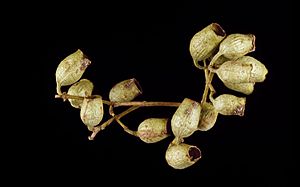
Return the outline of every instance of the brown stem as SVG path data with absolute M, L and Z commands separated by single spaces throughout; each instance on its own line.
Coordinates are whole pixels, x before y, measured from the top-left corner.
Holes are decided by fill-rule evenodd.
M 207 77 L 208 77 L 206 80 L 204 91 L 202 97 L 201 104 L 205 103 L 207 99 L 208 92 L 210 88 L 213 89 L 211 84 L 214 74 L 213 72 L 209 72 Z
M 99 131 L 103 130 L 114 121 L 114 120 L 119 119 L 131 112 L 139 108 L 139 106 L 133 106 L 123 112 L 114 116 L 102 124 L 102 125 L 94 127 L 93 129 L 93 133 L 88 137 L 89 140 L 93 140 Z
M 161 106 L 174 107 L 178 107 L 180 104 L 180 102 L 154 102 L 140 101 L 122 102 L 113 102 L 105 100 L 103 100 L 103 103 L 107 105 L 114 106 L 112 107 L 127 106 L 139 106 L 144 107 Z M 98 96 L 90 96 L 86 97 L 70 95 L 65 93 L 64 93 L 60 95 L 55 95 L 55 98 L 62 98 L 64 101 L 68 99 L 77 99 L 82 100 L 85 98 L 89 98 L 91 99 L 96 97 Z

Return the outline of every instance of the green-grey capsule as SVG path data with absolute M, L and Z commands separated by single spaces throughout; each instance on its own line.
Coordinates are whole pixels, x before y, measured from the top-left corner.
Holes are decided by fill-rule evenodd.
M 78 81 L 81 77 L 86 69 L 91 63 L 91 61 L 85 57 L 82 51 L 78 49 L 77 51 L 71 54 L 61 61 L 57 68 L 56 73 L 57 93 L 61 95 L 61 89 L 60 91 L 61 86 L 65 86 L 70 85 Z
M 137 135 L 141 140 L 147 143 L 155 143 L 164 139 L 169 136 L 168 132 L 167 131 L 167 127 L 168 119 L 164 118 L 150 118 L 145 120 L 138 126 Z
M 99 95 L 99 97 L 91 99 L 86 99 L 86 97 L 83 101 L 81 109 L 80 114 L 81 119 L 85 125 L 92 127 L 93 127 L 99 124 L 101 121 L 103 117 L 104 113 L 103 106 L 103 102 L 101 97 Z
M 199 148 L 195 146 L 182 143 L 177 145 L 171 143 L 168 148 L 165 155 L 165 158 L 168 164 L 169 165 L 175 169 L 184 169 L 191 166 L 197 162 L 201 157 L 201 152 Z
M 254 91 L 254 87 L 255 83 L 237 83 L 223 82 L 226 87 L 230 89 L 244 94 L 249 95 Z
M 228 61 L 223 63 L 215 72 L 222 81 L 222 82 L 233 83 L 247 83 L 251 82 L 251 74 L 252 66 L 249 64 L 244 63 L 237 60 L 238 61 Z
M 109 93 L 109 97 L 110 101 L 115 102 L 127 102 L 132 100 L 139 95 L 142 94 L 142 90 L 137 80 L 133 78 L 131 79 L 125 80 L 116 84 L 110 91 Z
M 268 72 L 268 71 L 264 64 L 259 61 L 256 59 L 250 56 L 243 56 L 236 60 L 242 64 L 246 64 L 251 65 L 252 68 L 250 74 L 250 82 L 263 82 L 265 79 Z
M 93 83 L 87 79 L 82 79 L 78 82 L 77 82 L 70 87 L 67 94 L 70 95 L 79 96 L 84 97 L 91 96 L 93 88 Z M 72 106 L 76 108 L 81 108 L 82 102 L 83 104 L 83 100 L 75 99 L 68 99 L 71 105 Z
M 255 36 L 252 34 L 230 34 L 232 35 L 228 35 L 221 43 L 219 49 L 219 53 L 230 59 L 236 59 L 249 53 L 255 50 Z
M 265 79 L 268 72 L 268 71 L 264 65 L 259 61 L 252 57 L 248 56 L 244 56 L 239 58 L 234 61 L 229 61 L 225 62 L 215 71 L 220 79 L 225 83 L 246 83 L 263 82 Z
M 202 108 L 200 120 L 198 126 L 198 130 L 202 131 L 206 131 L 212 128 L 216 122 L 217 120 L 218 113 L 214 106 L 210 103 L 205 102 L 205 103 L 202 104 Z
M 214 99 L 215 98 L 210 97 L 210 99 L 213 104 L 213 105 L 218 112 L 219 113 L 223 115 L 236 115 L 243 116 L 244 114 L 245 106 L 246 102 L 246 98 L 244 97 L 237 97 L 233 95 L 229 94 L 223 94 L 221 95 Z
M 216 23 L 212 23 L 197 33 L 193 36 L 190 42 L 190 48 L 189 46 L 190 53 L 194 61 L 195 66 L 199 68 L 200 67 L 198 63 L 200 61 L 202 61 L 210 57 L 215 51 L 219 45 L 219 43 L 223 40 L 226 35 L 225 31 L 224 31 L 220 25 Z
M 189 136 L 194 133 L 195 130 L 197 130 L 201 112 L 201 106 L 199 103 L 188 98 L 185 98 L 175 112 L 171 120 L 171 126 L 173 134 L 177 137 L 184 138 Z

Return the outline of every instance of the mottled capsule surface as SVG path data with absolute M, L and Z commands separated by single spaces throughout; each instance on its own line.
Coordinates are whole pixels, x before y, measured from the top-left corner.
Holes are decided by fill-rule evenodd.
M 254 91 L 254 87 L 255 83 L 236 83 L 226 82 L 227 81 L 223 82 L 226 87 L 232 90 L 248 95 L 250 94 Z
M 127 102 L 132 100 L 143 92 L 137 80 L 133 78 L 131 79 L 125 80 L 120 82 L 113 86 L 109 93 L 109 97 L 110 101 L 115 102 Z
M 202 108 L 200 120 L 198 126 L 198 130 L 202 131 L 206 131 L 211 129 L 217 121 L 218 113 L 214 106 L 210 103 L 205 102 L 205 103 L 202 104 Z
M 176 169 L 184 169 L 191 166 L 197 162 L 201 157 L 202 156 L 201 153 L 200 149 L 195 146 L 183 143 L 176 145 L 178 144 L 173 144 L 171 143 L 168 148 L 165 155 L 166 160 L 169 166 L 170 166 Z
M 150 118 L 145 120 L 138 126 L 137 135 L 141 140 L 147 143 L 155 143 L 164 139 L 169 136 L 168 132 L 167 131 L 167 127 L 168 119 L 164 118 Z
M 81 79 L 79 82 L 75 83 L 69 88 L 67 93 L 68 95 L 79 96 L 84 97 L 91 96 L 93 88 L 93 83 L 87 79 Z M 83 102 L 83 100 L 77 99 L 68 99 L 71 105 L 72 106 L 76 108 L 81 108 L 81 106 Z
M 58 93 L 61 94 L 60 87 L 70 85 L 78 81 L 81 77 L 86 69 L 91 63 L 91 61 L 85 57 L 82 51 L 78 49 L 77 51 L 71 54 L 61 61 L 57 68 L 55 75 L 56 76 L 57 90 Z
M 243 116 L 244 114 L 245 106 L 246 102 L 246 98 L 244 97 L 237 97 L 233 95 L 229 94 L 223 94 L 214 99 L 211 96 L 210 99 L 213 104 L 213 105 L 218 112 L 219 113 L 223 115 L 236 115 Z
M 101 97 L 98 98 L 88 99 L 85 98 L 83 101 L 82 106 L 80 111 L 80 115 L 81 119 L 85 125 L 93 127 L 99 124 L 101 121 L 103 117 L 104 113 L 103 106 L 103 102 Z
M 201 112 L 201 104 L 188 98 L 185 98 L 175 112 L 171 120 L 171 126 L 173 134 L 178 137 L 183 138 L 187 137 L 193 134 L 195 130 L 197 130 Z

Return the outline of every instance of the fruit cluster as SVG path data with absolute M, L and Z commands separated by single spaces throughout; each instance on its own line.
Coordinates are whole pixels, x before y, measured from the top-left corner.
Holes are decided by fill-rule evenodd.
M 206 80 L 201 103 L 185 97 L 181 102 L 160 102 L 132 101 L 143 92 L 137 80 L 133 78 L 119 82 L 109 91 L 109 100 L 105 100 L 99 95 L 92 94 L 93 90 L 93 83 L 89 80 L 81 78 L 85 70 L 92 62 L 79 50 L 71 54 L 61 61 L 56 70 L 56 89 L 57 93 L 56 98 L 61 98 L 65 101 L 68 100 L 72 107 L 80 109 L 80 117 L 82 121 L 92 133 L 89 137 L 90 140 L 94 139 L 97 133 L 104 129 L 115 120 L 126 132 L 140 138 L 143 142 L 150 143 L 154 143 L 162 140 L 171 135 L 175 137 L 170 143 L 166 151 L 165 156 L 167 163 L 172 167 L 176 169 L 184 169 L 196 163 L 202 156 L 200 149 L 198 147 L 184 143 L 184 139 L 190 137 L 196 131 L 206 131 L 212 128 L 216 122 L 219 114 L 224 115 L 234 115 L 243 116 L 245 111 L 246 97 L 239 97 L 229 94 L 224 94 L 214 97 L 216 92 L 212 84 L 213 77 L 216 74 L 226 87 L 232 90 L 248 95 L 253 92 L 255 83 L 264 81 L 268 70 L 261 62 L 250 56 L 244 56 L 255 50 L 255 36 L 251 34 L 232 34 L 227 36 L 222 27 L 216 23 L 212 23 L 194 35 L 191 40 L 189 49 L 195 66 L 199 69 L 204 71 L 205 80 Z M 136 131 L 130 130 L 121 120 L 122 117 L 139 108 L 149 106 L 162 106 L 177 107 L 176 111 L 170 119 L 166 118 L 149 118 L 140 123 Z M 103 105 L 108 105 L 111 118 L 101 124 L 104 114 L 104 109 Z M 131 106 L 126 110 L 119 114 L 114 114 L 114 107 Z M 67 92 L 61 92 L 62 86 L 70 86 Z M 172 133 L 167 131 L 167 127 L 170 121 Z

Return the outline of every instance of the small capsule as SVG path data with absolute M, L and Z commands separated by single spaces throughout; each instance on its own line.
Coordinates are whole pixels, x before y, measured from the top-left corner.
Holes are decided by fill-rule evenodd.
M 251 79 L 251 74 L 252 66 L 249 64 L 244 63 L 239 61 L 226 61 L 228 62 L 224 62 L 215 72 L 222 81 L 222 82 L 233 83 L 249 83 Z
M 199 68 L 200 67 L 198 63 L 200 61 L 202 61 L 210 57 L 215 51 L 219 45 L 220 42 L 225 38 L 226 34 L 225 32 L 220 25 L 216 23 L 212 23 L 197 33 L 193 36 L 190 42 L 190 48 L 189 46 L 190 53 L 194 61 L 195 66 Z
M 98 98 L 88 99 L 84 98 L 81 109 L 80 114 L 81 119 L 86 126 L 94 127 L 100 123 L 103 117 L 104 113 L 103 106 L 103 102 L 101 97 L 96 97 Z
M 185 98 L 175 112 L 171 120 L 171 126 L 173 134 L 177 137 L 184 138 L 189 136 L 193 134 L 195 130 L 197 130 L 201 112 L 201 105 L 197 102 L 187 98 Z
M 246 98 L 244 97 L 237 97 L 233 95 L 227 94 L 223 94 L 221 95 L 214 99 L 215 98 L 210 97 L 210 99 L 213 104 L 213 105 L 218 112 L 219 113 L 223 115 L 236 115 L 243 116 L 244 114 L 245 106 L 246 102 Z
M 164 139 L 169 136 L 168 132 L 167 131 L 167 127 L 168 119 L 164 118 L 150 118 L 145 120 L 138 126 L 137 135 L 140 139 L 146 143 L 155 143 Z
M 109 93 L 109 97 L 110 101 L 115 102 L 127 102 L 132 100 L 139 95 L 142 94 L 142 90 L 137 80 L 133 78 L 131 79 L 125 80 L 116 84 L 110 91 Z
M 250 74 L 250 82 L 263 82 L 265 79 L 268 72 L 268 71 L 264 64 L 259 61 L 256 59 L 250 56 L 243 56 L 236 60 L 242 64 L 246 64 L 251 65 L 252 68 Z
M 55 75 L 56 75 L 57 91 L 58 94 L 61 94 L 61 86 L 65 86 L 70 85 L 78 81 L 81 77 L 85 71 L 87 67 L 91 64 L 91 61 L 85 57 L 82 51 L 78 49 L 77 51 L 71 54 L 61 61 L 57 68 Z
M 263 82 L 265 79 L 268 72 L 268 71 L 264 65 L 259 61 L 252 57 L 248 56 L 244 56 L 239 58 L 234 61 L 228 61 L 224 63 L 216 70 L 215 71 L 220 79 L 225 83 L 246 83 Z
M 199 148 L 195 146 L 190 145 L 183 143 L 177 144 L 173 144 L 171 143 L 168 148 L 165 155 L 165 158 L 169 166 L 173 167 L 175 169 L 184 169 L 191 166 L 197 162 L 201 157 L 201 152 Z
M 80 81 L 72 85 L 68 90 L 67 94 L 70 95 L 79 96 L 84 97 L 91 96 L 93 88 L 93 83 L 87 79 L 81 79 Z M 81 108 L 83 101 L 84 100 L 74 99 L 68 99 L 71 105 L 72 106 L 76 108 Z
M 223 82 L 226 87 L 230 89 L 244 94 L 249 95 L 254 91 L 254 87 L 255 83 L 237 83 Z
M 255 50 L 255 36 L 251 34 L 232 34 L 230 35 L 229 35 L 221 42 L 218 53 L 220 53 L 226 57 L 233 60 L 245 55 Z
M 212 128 L 216 122 L 217 120 L 218 113 L 217 111 L 211 103 L 208 103 L 206 102 L 202 104 L 202 108 L 200 120 L 198 126 L 198 130 L 202 131 L 206 131 Z

